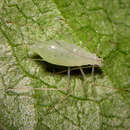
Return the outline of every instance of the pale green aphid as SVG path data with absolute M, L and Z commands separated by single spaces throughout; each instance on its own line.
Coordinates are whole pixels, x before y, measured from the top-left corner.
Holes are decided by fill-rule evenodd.
M 92 65 L 96 65 L 101 66 L 101 59 L 96 56 L 96 54 L 92 54 L 92 53 L 86 51 L 85 49 L 81 48 L 74 44 L 70 44 L 63 41 L 53 40 L 55 41 L 48 41 L 50 42 L 45 41 L 43 42 L 39 42 L 34 45 L 31 48 L 30 46 L 31 51 L 39 55 L 43 58 L 43 60 L 52 64 L 58 65 L 72 67 L 70 66 L 75 66 Z
M 79 67 L 85 81 L 85 75 L 81 67 L 81 66 L 86 65 L 96 65 L 101 66 L 101 58 L 98 58 L 96 55 L 86 51 L 85 49 L 81 48 L 74 44 L 70 44 L 65 42 L 61 40 L 55 40 L 53 41 L 47 41 L 39 42 L 35 44 L 31 47 L 30 48 L 31 51 L 39 55 L 43 58 L 43 60 L 52 64 L 64 66 L 67 66 L 68 68 L 68 79 L 70 79 L 70 67 L 76 66 L 80 66 Z
M 77 66 L 79 66 L 81 72 L 83 76 L 84 80 L 85 81 L 85 75 L 81 67 L 81 66 L 86 65 L 96 65 L 101 66 L 101 58 L 98 58 L 96 55 L 86 51 L 85 49 L 81 48 L 74 44 L 70 44 L 60 40 L 55 40 L 53 41 L 47 41 L 39 42 L 35 44 L 31 47 L 30 48 L 31 51 L 39 55 L 43 58 L 43 60 L 52 64 L 64 66 L 67 66 L 68 68 L 68 87 L 69 89 L 70 75 L 70 67 Z M 64 99 L 70 95 L 69 93 L 65 98 L 59 101 L 55 106 L 55 107 L 62 102 L 63 102 Z M 92 70 L 93 73 L 94 69 L 94 67 Z M 85 86 L 85 82 L 84 83 Z

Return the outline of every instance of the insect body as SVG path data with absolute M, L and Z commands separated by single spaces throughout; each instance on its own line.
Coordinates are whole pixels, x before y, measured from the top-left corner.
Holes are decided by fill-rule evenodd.
M 70 67 L 77 66 L 78 66 L 80 70 L 82 75 L 83 75 L 84 83 L 84 87 L 85 85 L 85 75 L 83 71 L 81 66 L 86 65 L 96 65 L 101 66 L 101 58 L 99 58 L 94 54 L 88 52 L 84 49 L 79 47 L 74 44 L 65 43 L 64 41 L 55 40 L 55 41 L 44 42 L 40 42 L 35 45 L 34 44 L 31 48 L 30 46 L 31 51 L 41 56 L 44 60 L 45 61 L 49 62 L 49 63 L 57 65 L 66 66 L 68 67 L 68 75 L 67 90 L 70 90 L 69 89 L 70 81 Z M 68 93 L 65 97 L 65 98 L 59 101 L 55 106 L 55 107 L 62 102 L 70 95 L 69 91 L 68 92 Z
M 58 65 L 71 67 L 74 66 L 92 65 L 96 65 L 101 66 L 101 58 L 98 58 L 96 55 L 86 51 L 85 49 L 81 48 L 74 44 L 70 44 L 63 41 L 56 40 L 54 41 L 44 42 L 40 42 L 35 45 L 34 44 L 31 48 L 30 46 L 31 51 L 39 55 L 43 58 L 43 60 L 48 62 L 52 64 Z

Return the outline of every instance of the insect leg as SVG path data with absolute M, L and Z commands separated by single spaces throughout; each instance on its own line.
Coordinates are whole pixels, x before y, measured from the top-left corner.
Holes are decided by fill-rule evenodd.
M 79 68 L 83 77 L 84 82 L 86 78 L 86 77 L 84 72 L 81 66 Z
M 67 100 L 67 96 L 68 97 L 72 94 L 69 92 L 70 80 L 70 67 L 68 67 L 67 75 L 68 75 L 67 89 L 67 93 L 69 94 L 66 95 L 59 101 L 52 107 L 54 108 L 51 108 L 47 111 L 50 112 L 54 109 L 57 109 L 58 105 L 62 103 L 66 98 Z
M 92 79 L 92 85 L 94 85 L 94 65 L 92 65 L 92 73 L 91 71 Z
M 68 85 L 67 86 L 69 90 L 70 80 L 70 67 L 68 67 Z
M 83 77 L 84 82 L 83 80 L 83 86 L 85 87 L 87 81 L 86 78 L 85 74 L 81 66 L 79 68 Z

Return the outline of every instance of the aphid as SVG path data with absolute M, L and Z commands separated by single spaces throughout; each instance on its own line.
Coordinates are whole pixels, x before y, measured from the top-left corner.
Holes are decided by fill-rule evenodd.
M 52 64 L 64 66 L 70 67 L 75 66 L 92 65 L 96 65 L 101 66 L 101 58 L 98 58 L 96 55 L 86 51 L 85 49 L 79 47 L 74 44 L 70 44 L 63 41 L 60 41 L 56 40 L 54 41 L 44 42 L 40 42 L 36 44 L 31 47 L 30 48 L 32 52 L 34 52 L 42 57 L 44 61 L 48 62 Z
M 52 64 L 64 66 L 68 67 L 68 79 L 70 79 L 70 67 L 77 66 L 78 66 L 85 80 L 85 75 L 83 71 L 81 66 L 86 65 L 96 65 L 101 66 L 101 58 L 98 58 L 96 55 L 86 51 L 85 49 L 81 48 L 74 44 L 70 44 L 65 42 L 61 40 L 55 40 L 53 41 L 49 41 L 39 42 L 31 47 L 30 48 L 31 51 L 41 56 L 43 59 L 45 61 Z
M 101 66 L 101 58 L 98 58 L 96 55 L 86 51 L 85 49 L 81 48 L 74 44 L 70 44 L 60 40 L 55 40 L 53 41 L 48 41 L 50 42 L 45 41 L 43 42 L 39 42 L 31 47 L 30 48 L 31 51 L 39 55 L 43 58 L 43 60 L 49 63 L 57 65 L 64 66 L 68 67 L 68 87 L 69 89 L 70 79 L 70 67 L 74 67 L 75 66 L 79 67 L 80 70 L 84 80 L 84 86 L 85 84 L 85 75 L 82 68 L 83 65 L 93 65 Z M 55 106 L 55 107 L 62 102 L 63 102 L 63 100 L 71 94 L 68 93 L 66 97 L 59 101 Z M 93 67 L 92 72 L 94 68 L 95 67 Z
M 31 47 L 30 48 L 31 51 L 41 56 L 43 59 L 45 61 L 52 64 L 64 66 L 68 67 L 68 85 L 69 87 L 70 71 L 70 67 L 77 66 L 78 66 L 83 76 L 83 77 L 85 81 L 85 75 L 83 71 L 81 66 L 86 65 L 96 65 L 101 66 L 101 58 L 98 58 L 96 55 L 86 51 L 85 49 L 81 48 L 74 44 L 70 44 L 65 42 L 61 40 L 55 40 L 53 41 L 49 41 L 39 42 Z

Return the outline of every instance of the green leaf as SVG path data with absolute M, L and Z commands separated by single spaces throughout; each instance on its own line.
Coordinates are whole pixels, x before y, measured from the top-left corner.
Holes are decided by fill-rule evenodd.
M 32 129 L 41 130 L 45 129 L 64 130 L 68 129 L 97 130 L 130 129 L 130 104 L 129 100 L 130 96 L 130 79 L 129 63 L 130 55 L 130 36 L 129 1 L 127 0 L 106 0 L 104 1 L 90 0 L 36 0 L 19 1 L 17 0 L 1 0 L 0 5 L 0 129 L 7 129 L 11 130 L 22 129 Z M 95 53 L 103 59 L 103 67 L 95 69 L 94 78 L 94 85 L 92 81 L 91 68 L 86 68 L 84 69 L 86 76 L 86 82 L 83 86 L 83 81 L 82 76 L 78 70 L 71 71 L 71 75 L 69 91 L 67 89 L 67 84 L 68 80 L 66 68 L 49 64 L 43 61 L 33 60 L 35 59 L 39 59 L 39 57 L 33 57 L 28 48 L 30 46 L 37 41 L 41 41 L 56 40 L 54 39 L 68 41 L 78 45 L 93 53 Z M 61 73 L 64 69 L 66 73 Z

